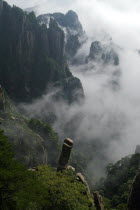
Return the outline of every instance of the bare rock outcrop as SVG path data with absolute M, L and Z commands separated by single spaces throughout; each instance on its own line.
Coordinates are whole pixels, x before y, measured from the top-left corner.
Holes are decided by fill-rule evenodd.
M 101 195 L 99 195 L 99 192 L 95 192 L 93 193 L 94 199 L 94 203 L 97 210 L 104 210 L 104 205 L 103 200 Z
M 67 165 L 70 157 L 72 146 L 73 148 L 73 140 L 72 140 L 68 138 L 67 137 L 64 141 L 62 148 L 62 151 L 60 157 L 58 166 L 57 171 L 61 171 L 67 168 Z
M 57 23 L 54 19 L 51 18 L 50 21 L 48 32 L 48 36 L 50 48 L 50 53 L 53 58 L 59 63 L 61 64 L 64 63 L 64 57 L 65 53 L 64 48 L 64 34 L 63 30 L 61 30 Z
M 59 23 L 58 24 L 64 32 L 65 34 L 65 48 L 66 54 L 70 61 L 74 57 L 86 39 L 86 35 L 80 22 L 78 16 L 74 11 L 70 10 L 65 14 L 58 12 L 51 14 L 46 14 L 40 15 L 38 16 L 38 20 L 40 24 L 45 24 L 48 26 L 50 21 L 50 19 L 52 23 L 52 18 L 55 22 Z
M 77 98 L 81 97 L 81 93 L 79 96 L 79 91 L 83 93 L 82 85 L 78 78 L 75 78 L 69 70 L 65 54 L 65 36 L 63 31 L 54 19 L 50 19 L 50 23 L 48 29 L 45 24 L 40 25 L 34 13 L 33 12 L 29 13 L 24 12 L 23 10 L 15 6 L 12 7 L 5 2 L 0 0 L 0 83 L 7 93 L 11 99 L 17 102 L 30 102 L 34 99 L 39 97 L 47 91 L 48 94 L 50 87 L 60 90 L 57 95 L 57 99 L 65 99 L 68 103 L 72 103 Z M 72 96 L 77 92 L 76 97 Z
M 88 184 L 84 177 L 81 173 L 77 173 L 76 175 L 79 180 L 80 181 L 86 186 L 88 194 L 89 193 L 90 193 L 89 185 Z
M 88 57 L 88 61 L 90 60 L 103 63 L 106 64 L 112 64 L 116 66 L 120 65 L 119 64 L 119 57 L 115 50 L 114 51 L 115 46 L 111 43 L 105 44 L 105 45 L 98 41 L 94 41 L 96 42 L 92 42 L 90 49 L 90 53 Z

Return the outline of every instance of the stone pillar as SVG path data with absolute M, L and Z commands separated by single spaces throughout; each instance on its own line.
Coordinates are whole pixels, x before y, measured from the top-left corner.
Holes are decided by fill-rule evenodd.
M 94 199 L 94 203 L 97 210 L 104 210 L 104 206 L 102 196 L 99 195 L 99 192 L 95 192 L 93 193 Z
M 58 166 L 57 171 L 61 171 L 67 168 L 67 165 L 70 157 L 72 146 L 73 148 L 73 140 L 72 140 L 68 138 L 67 137 L 64 141 L 62 148 L 62 151 L 60 157 Z

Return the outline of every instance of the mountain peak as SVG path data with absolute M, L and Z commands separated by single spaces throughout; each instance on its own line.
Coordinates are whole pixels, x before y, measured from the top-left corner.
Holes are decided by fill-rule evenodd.
M 76 12 L 72 10 L 70 10 L 65 14 L 70 16 L 73 17 L 78 18 L 78 16 Z
M 65 15 L 65 25 L 68 27 L 72 28 L 74 30 L 78 30 L 80 34 L 82 31 L 83 33 L 83 29 L 78 17 L 77 13 L 72 10 L 69 10 Z

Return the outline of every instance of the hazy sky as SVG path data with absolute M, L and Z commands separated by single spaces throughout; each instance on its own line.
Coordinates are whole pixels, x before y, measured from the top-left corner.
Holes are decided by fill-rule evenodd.
M 124 1 L 118 0 L 83 0 L 48 0 L 29 0 L 31 1 L 25 0 L 7 0 L 8 3 L 12 5 L 13 4 L 17 5 L 24 8 L 31 7 L 35 6 L 40 5 L 46 6 L 46 11 L 48 6 L 52 4 L 55 5 L 55 8 L 51 8 L 54 9 L 54 10 L 60 7 L 58 6 L 60 5 L 64 8 L 68 8 L 69 6 L 73 8 L 75 8 L 75 4 L 84 4 L 85 6 L 91 4 L 94 6 L 96 3 L 101 4 L 105 4 L 112 7 L 113 8 L 115 8 L 119 10 L 139 10 L 140 6 L 140 1 L 138 0 L 122 0 Z

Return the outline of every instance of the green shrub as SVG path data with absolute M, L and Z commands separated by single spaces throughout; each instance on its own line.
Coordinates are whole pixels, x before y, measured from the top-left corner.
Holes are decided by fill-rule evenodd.
M 4 136 L 2 131 L 0 131 L 0 205 L 1 209 L 26 210 L 24 209 L 31 210 L 49 209 L 54 210 L 60 209 L 85 210 L 92 209 L 92 199 L 89 199 L 86 192 L 86 187 L 82 183 L 77 180 L 75 174 L 71 171 L 69 172 L 67 171 L 63 173 L 60 172 L 58 173 L 51 168 L 47 166 L 40 166 L 34 171 L 30 170 L 30 171 L 25 168 L 17 162 L 14 158 L 14 153 L 12 152 L 12 148 L 6 137 Z

